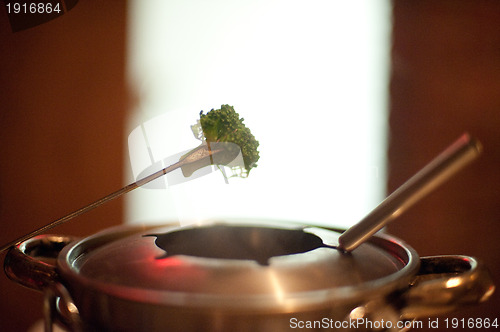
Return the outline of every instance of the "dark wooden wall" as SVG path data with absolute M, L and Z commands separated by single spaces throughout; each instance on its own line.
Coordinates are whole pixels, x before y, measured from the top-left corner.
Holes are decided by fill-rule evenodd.
M 479 160 L 410 210 L 397 222 L 388 227 L 391 233 L 404 239 L 422 255 L 449 254 L 465 254 L 478 257 L 487 264 L 498 286 L 500 282 L 500 193 L 500 0 L 423 0 L 417 1 L 393 0 L 394 10 L 392 78 L 390 89 L 389 193 L 422 167 L 463 132 L 467 131 L 481 140 L 484 146 L 484 154 Z M 449 317 L 477 318 L 481 317 L 500 318 L 500 297 L 498 291 L 490 301 L 476 307 L 463 310 Z
M 5 243 L 35 228 L 64 215 L 121 187 L 123 181 L 124 121 L 126 114 L 125 65 L 126 1 L 85 0 L 80 2 L 66 14 L 45 24 L 15 33 L 11 32 L 2 1 L 0 12 L 0 243 Z M 41 319 L 42 295 L 13 283 L 1 272 L 0 277 L 0 331 L 24 331 L 37 319 Z M 122 223 L 122 200 L 117 200 L 51 232 L 81 236 L 91 234 L 105 227 Z M 0 257 L 2 266 L 5 254 Z

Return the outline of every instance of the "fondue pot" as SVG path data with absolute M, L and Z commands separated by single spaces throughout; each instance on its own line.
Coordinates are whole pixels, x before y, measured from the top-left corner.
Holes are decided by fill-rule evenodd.
M 379 232 L 350 253 L 338 250 L 338 239 L 343 230 L 290 222 L 250 221 L 217 221 L 202 224 L 181 226 L 177 225 L 142 227 L 123 226 L 102 231 L 87 238 L 75 239 L 66 236 L 42 235 L 25 241 L 10 249 L 5 260 L 5 272 L 15 282 L 45 292 L 46 330 L 50 330 L 54 321 L 73 331 L 286 331 L 303 328 L 307 330 L 407 330 L 415 319 L 437 315 L 486 300 L 495 290 L 487 269 L 473 257 L 463 256 L 420 257 L 415 250 L 395 237 Z
M 123 227 L 106 230 L 81 240 L 60 236 L 39 234 L 186 164 L 212 159 L 214 151 L 203 147 L 179 162 L 125 187 L 69 215 L 55 221 L 6 245 L 2 249 L 10 248 L 4 263 L 7 275 L 18 283 L 45 292 L 45 331 L 51 331 L 54 320 L 72 331 L 285 331 L 296 329 L 319 330 L 407 330 L 419 318 L 437 315 L 463 306 L 484 301 L 494 292 L 494 286 L 487 271 L 475 258 L 464 256 L 440 256 L 420 258 L 413 249 L 394 237 L 378 232 L 383 227 L 477 156 L 481 150 L 479 142 L 464 135 L 388 197 L 362 220 L 345 231 L 318 226 L 290 222 L 250 221 L 222 221 L 186 226 L 173 225 L 145 227 Z

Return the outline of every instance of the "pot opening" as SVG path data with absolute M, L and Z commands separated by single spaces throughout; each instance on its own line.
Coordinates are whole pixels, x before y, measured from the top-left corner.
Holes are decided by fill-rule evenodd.
M 304 253 L 321 247 L 336 248 L 325 244 L 322 239 L 317 235 L 305 232 L 301 229 L 287 229 L 247 226 L 214 225 L 201 227 L 182 229 L 160 234 L 150 234 L 145 236 L 156 236 L 155 244 L 167 253 L 159 259 L 177 255 L 183 255 L 208 258 L 224 259 L 253 260 L 262 265 L 268 265 L 271 257 Z

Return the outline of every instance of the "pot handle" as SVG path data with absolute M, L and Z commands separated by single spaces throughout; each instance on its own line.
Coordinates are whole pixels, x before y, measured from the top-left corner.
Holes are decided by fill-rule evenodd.
M 79 332 L 83 331 L 83 326 L 78 309 L 67 289 L 61 283 L 57 283 L 45 290 L 44 303 L 44 315 L 45 321 L 44 332 L 53 332 L 53 327 L 56 322 L 65 328 L 66 330 L 74 332 Z
M 401 312 L 403 319 L 415 319 L 434 316 L 446 313 L 468 305 L 473 305 L 485 301 L 494 293 L 495 287 L 488 271 L 484 265 L 476 259 L 468 256 L 450 255 L 436 256 L 422 257 L 420 269 L 409 290 L 405 292 L 404 297 L 405 303 Z
M 66 245 L 76 240 L 76 238 L 68 236 L 50 235 L 41 235 L 25 241 L 11 248 L 6 255 L 4 262 L 4 269 L 7 276 L 12 280 L 22 285 L 39 291 L 43 291 L 54 286 L 56 283 L 60 283 L 60 278 L 56 270 L 56 260 L 59 253 Z

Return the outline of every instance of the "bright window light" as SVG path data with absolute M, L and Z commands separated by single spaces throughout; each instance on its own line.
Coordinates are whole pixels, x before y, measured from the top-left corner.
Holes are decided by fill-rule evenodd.
M 134 191 L 127 196 L 126 222 L 131 223 L 161 223 L 171 221 L 189 223 L 218 218 L 244 218 L 289 220 L 346 227 L 358 221 L 385 197 L 386 165 L 387 99 L 390 29 L 390 0 L 333 1 L 329 0 L 300 1 L 284 0 L 241 1 L 229 0 L 206 1 L 200 0 L 130 0 L 129 16 L 128 80 L 137 102 L 132 111 L 128 125 L 129 151 L 127 182 L 135 181 L 138 175 L 159 166 L 167 158 L 195 147 L 200 143 L 191 132 L 190 127 L 199 117 L 199 112 L 229 104 L 235 108 L 260 143 L 260 160 L 247 179 L 232 178 L 227 181 L 219 171 L 211 170 L 192 180 L 173 184 L 164 182 Z

